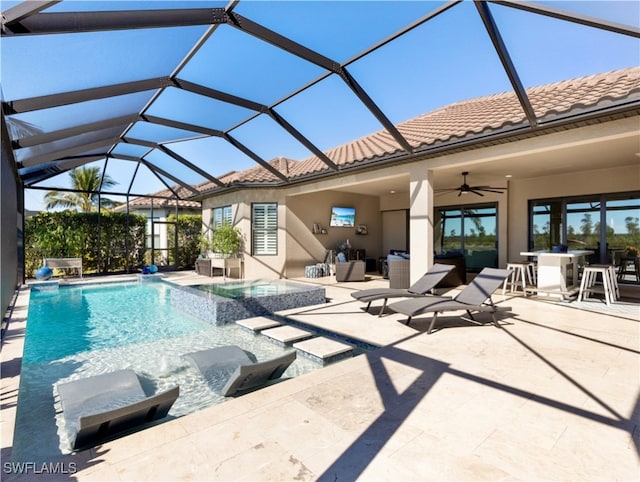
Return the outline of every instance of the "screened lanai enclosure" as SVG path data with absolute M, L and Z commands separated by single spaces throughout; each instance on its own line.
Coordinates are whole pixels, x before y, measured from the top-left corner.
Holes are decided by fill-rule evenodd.
M 639 30 L 636 2 L 395 1 L 314 2 L 230 1 L 30 1 L 24 2 L 2 1 L 2 97 L 3 173 L 12 172 L 17 182 L 3 189 L 3 228 L 17 221 L 17 234 L 3 234 L 3 261 L 16 265 L 5 252 L 19 245 L 17 272 L 22 273 L 22 237 L 25 210 L 41 210 L 45 191 L 73 191 L 68 172 L 82 166 L 97 166 L 106 180 L 89 193 L 128 206 L 132 199 L 151 194 L 169 199 L 198 201 L 208 194 L 254 186 L 258 188 L 292 185 L 380 165 L 401 163 L 454 146 L 465 148 L 480 140 L 548 128 L 591 116 L 593 112 L 568 112 L 540 119 L 536 103 L 526 94 L 529 87 L 637 65 Z M 397 126 L 403 121 L 456 102 L 501 92 L 514 92 L 519 108 L 504 120 L 500 130 L 484 135 L 461 135 L 431 143 Z M 355 162 L 337 147 L 373 132 L 381 132 L 378 149 L 364 154 L 363 162 Z M 280 167 L 283 160 L 317 159 L 316 169 L 300 174 Z M 254 166 L 260 168 L 253 179 L 236 179 L 228 175 Z M 610 111 L 623 111 L 628 106 L 612 105 Z
M 135 2 L 31 1 L 22 3 L 2 2 L 2 102 L 14 161 L 25 189 L 68 189 L 66 172 L 81 165 L 97 165 L 117 183 L 99 188 L 103 195 L 115 199 L 148 194 L 167 189 L 170 197 L 198 197 L 200 183 L 212 183 L 215 190 L 233 187 L 218 181 L 221 175 L 257 164 L 274 175 L 278 184 L 295 181 L 268 162 L 276 158 L 302 159 L 314 154 L 323 165 L 322 175 L 346 168 L 324 153 L 331 148 L 383 128 L 396 148 L 388 160 L 398 161 L 427 149 L 394 127 L 401 121 L 457 100 L 511 90 L 516 93 L 530 130 L 539 127 L 535 108 L 524 91 L 526 87 L 637 64 L 638 27 L 619 17 L 617 2 L 605 2 L 608 19 L 589 16 L 597 2 L 433 2 L 275 2 L 155 1 Z M 616 58 L 617 65 L 603 65 L 602 47 L 627 54 Z M 597 57 L 598 61 L 577 64 L 562 61 L 578 55 Z M 546 37 L 547 28 L 558 29 L 555 36 Z M 460 29 L 469 30 L 471 35 L 459 36 Z

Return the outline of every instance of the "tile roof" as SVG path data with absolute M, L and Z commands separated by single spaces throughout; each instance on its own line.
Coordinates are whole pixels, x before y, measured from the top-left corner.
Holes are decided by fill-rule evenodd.
M 398 129 L 414 149 L 418 149 L 494 132 L 498 132 L 514 127 L 529 125 L 514 91 L 491 95 L 460 101 L 418 116 L 397 125 Z M 539 123 L 543 123 L 559 115 L 567 115 L 610 106 L 613 102 L 627 101 L 640 102 L 640 66 L 568 80 L 526 89 L 528 97 Z M 340 167 L 370 161 L 403 152 L 402 148 L 385 129 L 328 150 L 324 153 Z M 323 171 L 329 172 L 329 167 L 315 155 L 300 161 L 278 158 L 268 162 L 291 179 Z M 260 165 L 219 179 L 229 185 L 240 183 L 254 184 L 280 182 L 276 176 Z M 217 187 L 212 183 L 206 182 L 196 187 L 203 193 Z
M 149 195 L 153 197 L 153 204 L 154 208 L 171 207 L 171 208 L 175 207 L 175 197 L 173 191 L 166 189 Z M 198 201 L 187 200 L 183 199 L 192 195 L 192 192 L 185 188 L 180 186 L 173 186 L 173 190 L 177 193 L 180 198 L 177 205 L 181 208 L 200 209 L 202 204 Z M 129 208 L 150 208 L 151 204 L 151 197 L 138 197 L 130 199 L 129 204 Z M 126 203 L 114 208 L 114 211 L 122 211 L 126 210 Z

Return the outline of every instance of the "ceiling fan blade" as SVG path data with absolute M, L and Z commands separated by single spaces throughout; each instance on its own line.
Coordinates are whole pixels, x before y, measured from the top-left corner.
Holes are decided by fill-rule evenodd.
M 434 196 L 437 197 L 445 196 L 459 191 L 458 189 L 453 189 L 449 190 L 437 190 L 434 192 Z
M 469 192 L 471 192 L 478 195 L 483 197 L 485 195 L 483 194 L 479 191 L 475 190 L 474 188 L 470 188 Z
M 491 192 L 501 194 L 505 191 L 502 190 L 498 190 L 498 189 L 502 189 L 506 190 L 506 188 L 483 188 L 482 190 L 486 192 Z

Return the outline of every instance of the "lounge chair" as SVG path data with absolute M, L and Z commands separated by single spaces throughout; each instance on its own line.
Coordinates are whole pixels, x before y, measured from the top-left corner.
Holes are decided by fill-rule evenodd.
M 112 437 L 152 421 L 164 418 L 179 395 L 179 386 L 149 397 L 145 394 L 138 377 L 133 370 L 126 369 L 59 384 L 57 388 L 62 405 L 66 427 L 73 450 L 87 448 Z
M 393 288 L 376 288 L 357 291 L 350 293 L 352 297 L 359 301 L 368 302 L 366 309 L 368 313 L 372 301 L 384 299 L 384 301 L 378 316 L 382 316 L 389 298 L 410 297 L 423 297 L 433 290 L 440 281 L 445 278 L 450 271 L 455 267 L 452 265 L 445 265 L 436 263 L 415 283 L 407 289 Z
M 411 322 L 412 317 L 425 313 L 434 313 L 427 334 L 431 333 L 437 319 L 438 314 L 447 311 L 454 311 L 465 310 L 472 322 L 476 322 L 470 312 L 487 312 L 491 313 L 493 321 L 496 327 L 500 327 L 495 316 L 496 311 L 510 311 L 510 307 L 494 305 L 491 295 L 504 281 L 510 275 L 511 271 L 506 269 L 484 268 L 472 281 L 453 298 L 449 297 L 429 296 L 399 301 L 388 306 L 391 310 L 408 316 L 407 325 Z
M 286 370 L 296 358 L 296 351 L 292 351 L 277 358 L 261 362 L 257 362 L 239 347 L 234 345 L 218 347 L 188 354 L 183 357 L 199 370 L 212 389 L 225 397 L 260 387 L 281 377 Z

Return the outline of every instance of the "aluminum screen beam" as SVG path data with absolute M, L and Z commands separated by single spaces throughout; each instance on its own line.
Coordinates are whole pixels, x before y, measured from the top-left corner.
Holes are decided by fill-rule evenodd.
M 74 158 L 42 164 L 29 168 L 24 168 L 19 171 L 20 176 L 23 181 L 25 187 L 30 187 L 34 184 L 58 175 L 75 168 L 86 164 L 104 159 L 105 156 L 100 155 L 98 156 L 81 156 Z
M 210 136 L 216 136 L 221 137 L 224 132 L 197 125 L 177 121 L 146 114 L 144 114 L 139 118 L 150 123 L 176 128 Z
M 3 22 L 3 35 L 75 33 L 114 30 L 206 25 L 223 23 L 227 22 L 225 9 L 221 8 L 198 8 L 196 9 L 111 11 L 38 13 L 9 24 Z
M 538 123 L 535 113 L 520 79 L 504 42 L 491 13 L 485 1 L 475 1 L 474 3 L 489 35 L 502 64 L 530 125 L 536 127 Z
M 148 160 L 142 159 L 141 162 L 145 164 L 148 168 L 154 172 L 170 179 L 179 185 L 183 187 L 189 191 L 194 195 L 201 194 L 191 186 L 172 174 L 158 167 Z M 171 190 L 173 191 L 171 187 L 167 185 L 165 181 L 160 178 L 163 183 Z
M 175 160 L 179 162 L 188 168 L 199 174 L 206 179 L 212 182 L 220 187 L 225 187 L 225 184 L 221 182 L 218 178 L 209 174 L 209 173 L 188 161 L 188 160 L 163 145 L 158 145 L 158 149 Z
M 222 137 L 239 150 L 273 174 L 278 178 L 284 182 L 288 182 L 288 178 L 283 174 L 261 158 L 261 157 L 256 154 L 237 140 L 228 134 L 224 134 Z
M 229 12 L 230 24 L 241 30 L 296 56 L 338 75 L 365 106 L 404 149 L 409 153 L 413 151 L 412 147 L 366 92 L 346 70 L 339 63 L 297 43 L 240 15 Z
M 637 38 L 640 38 L 640 28 L 632 26 L 609 21 L 559 9 L 540 4 L 536 4 L 525 1 L 519 1 L 517 2 L 505 0 L 487 0 L 491 3 L 509 7 L 562 20 L 608 31 Z
M 34 166 L 42 163 L 56 160 L 60 160 L 69 156 L 82 153 L 96 149 L 109 146 L 118 142 L 120 137 L 110 137 L 89 143 L 76 146 L 58 151 L 53 151 L 30 157 L 18 163 L 18 168 Z
M 242 31 L 279 48 L 329 71 L 338 72 L 340 64 L 296 42 L 273 31 L 236 13 L 231 12 L 227 12 L 228 24 L 237 28 Z
M 87 89 L 16 100 L 3 103 L 4 112 L 8 115 L 33 111 L 37 110 L 90 101 L 98 99 L 124 95 L 143 91 L 160 89 L 172 85 L 171 81 L 166 77 L 155 78 Z
M 50 1 L 44 0 L 31 0 L 27 1 L 24 1 L 7 10 L 2 13 L 2 21 L 3 25 L 11 26 L 13 24 L 17 23 L 50 7 L 60 2 L 61 0 Z
M 125 137 L 121 139 L 124 143 L 142 146 L 145 147 L 152 149 L 157 147 L 157 143 L 155 142 L 139 139 L 129 137 Z
M 131 123 L 136 121 L 138 115 L 126 115 L 92 123 L 76 126 L 47 133 L 39 134 L 15 140 L 11 143 L 14 149 L 18 149 L 42 144 L 96 131 L 122 126 L 123 129 Z
M 140 194 L 128 192 L 114 191 L 107 191 L 101 193 L 102 195 L 123 196 L 128 196 L 141 197 L 155 199 L 174 199 L 174 196 L 162 196 L 155 194 L 146 194 L 140 193 Z M 69 188 L 60 188 L 62 187 L 54 189 L 61 192 L 77 192 L 91 194 L 99 194 L 99 191 L 89 191 L 77 190 Z M 34 186 L 30 186 L 29 189 L 39 190 L 43 190 L 50 191 L 51 187 Z
M 274 121 L 308 149 L 319 157 L 326 165 L 335 170 L 337 167 L 334 162 L 330 159 L 308 139 L 269 107 L 265 105 L 223 92 L 180 79 L 175 79 L 175 85 L 190 92 L 242 107 L 260 113 L 267 113 Z M 215 132 L 210 135 L 218 135 Z
M 456 5 L 462 2 L 464 0 L 450 0 L 426 15 L 384 39 L 361 52 L 343 63 L 343 68 L 358 60 L 366 56 L 409 32 L 445 12 Z
M 261 104 L 211 88 L 180 79 L 176 79 L 172 81 L 175 86 L 187 91 L 224 102 L 246 108 L 253 111 L 263 112 L 268 108 Z
M 337 170 L 338 166 L 323 152 L 318 148 L 301 133 L 290 124 L 279 114 L 274 109 L 269 109 L 268 113 L 272 119 L 288 132 L 297 140 L 320 159 L 324 163 L 333 170 Z
M 342 68 L 340 76 L 358 97 L 361 101 L 392 136 L 407 153 L 413 153 L 413 148 L 396 127 L 387 117 L 384 113 L 370 97 L 366 92 L 349 73 L 346 68 Z
M 110 158 L 117 159 L 139 163 L 141 158 L 139 157 L 131 156 L 123 154 L 114 153 L 110 153 L 109 156 Z
M 169 149 L 164 145 L 143 140 L 130 138 L 125 138 L 124 141 L 126 143 L 148 147 L 157 149 L 169 156 L 186 167 L 192 170 L 205 178 L 223 188 L 224 184 L 216 178 L 173 151 Z

